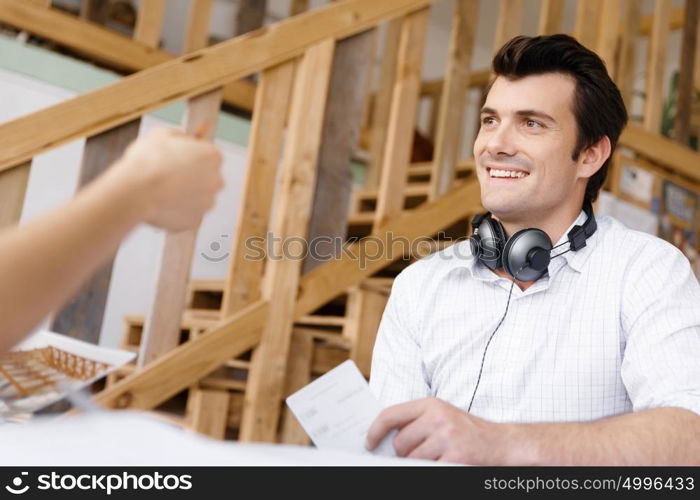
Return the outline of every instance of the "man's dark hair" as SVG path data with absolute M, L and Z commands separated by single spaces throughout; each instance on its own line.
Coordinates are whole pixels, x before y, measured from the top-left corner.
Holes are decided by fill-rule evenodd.
M 573 111 L 577 124 L 577 141 L 572 157 L 575 162 L 583 150 L 589 148 L 605 136 L 609 138 L 611 145 L 611 156 L 589 180 L 586 188 L 585 199 L 594 202 L 605 180 L 610 162 L 618 140 L 628 118 L 622 97 L 618 88 L 609 76 L 604 63 L 599 56 L 568 35 L 556 34 L 557 35 L 531 37 L 519 36 L 509 41 L 498 51 L 493 60 L 493 68 L 496 75 L 515 80 L 528 76 L 549 73 L 558 73 L 571 76 L 577 82 L 573 100 Z

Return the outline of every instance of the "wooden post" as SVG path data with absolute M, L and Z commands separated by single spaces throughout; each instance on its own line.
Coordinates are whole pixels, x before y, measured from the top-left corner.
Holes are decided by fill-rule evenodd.
M 0 171 L 0 228 L 17 224 L 20 220 L 31 168 L 31 160 L 15 167 Z
M 406 16 L 402 22 L 395 82 L 392 94 L 387 134 L 387 138 L 381 170 L 381 177 L 374 222 L 374 232 L 380 231 L 386 220 L 401 213 L 403 209 L 405 184 L 416 120 L 417 107 L 421 81 L 422 60 L 427 29 L 428 9 L 422 9 Z
M 317 162 L 334 47 L 334 39 L 328 39 L 309 48 L 300 63 L 296 75 L 289 121 L 289 131 L 284 151 L 282 179 L 272 226 L 274 236 L 283 240 L 306 237 L 311 208 Z M 271 442 L 275 440 L 282 396 L 301 267 L 301 260 L 286 258 L 281 260 L 267 259 L 263 289 L 263 295 L 270 305 L 260 344 L 253 359 L 248 378 L 243 418 L 240 435 L 242 441 L 264 441 Z M 275 246 L 275 251 L 281 251 L 283 245 L 280 240 Z
M 209 25 L 210 23 L 213 0 L 192 0 L 191 7 L 189 11 L 185 40 L 183 49 L 183 53 L 188 53 L 208 46 Z
M 309 0 L 291 0 L 290 11 L 290 17 L 297 15 L 308 10 L 309 6 Z
M 343 334 L 351 340 L 351 349 L 350 358 L 354 360 L 365 377 L 369 377 L 373 350 L 377 331 L 388 299 L 388 293 L 361 285 L 352 289 L 348 296 L 348 322 Z
M 372 190 L 378 186 L 381 175 L 381 170 L 387 134 L 392 95 L 396 73 L 399 42 L 401 31 L 401 19 L 393 19 L 386 24 L 386 29 L 380 74 L 379 87 L 375 96 L 370 141 L 370 157 L 365 180 L 365 187 Z
M 695 68 L 696 60 L 696 52 L 698 44 L 698 32 L 700 9 L 700 0 L 686 0 L 685 14 L 678 86 L 677 113 L 674 125 L 674 139 L 687 146 L 690 134 L 690 123 L 693 101 Z
M 651 36 L 649 43 L 646 86 L 646 100 L 644 108 L 644 126 L 649 132 L 661 133 L 661 127 L 663 108 L 663 93 L 669 22 L 672 4 L 671 0 L 657 0 L 654 4 L 654 13 Z
M 141 368 L 161 355 L 177 346 L 179 339 L 180 324 L 185 304 L 185 300 L 197 230 L 166 233 L 164 247 L 160 263 L 154 302 L 145 326 L 138 362 Z M 215 135 L 216 123 L 222 100 L 222 89 L 217 89 L 189 100 L 184 121 L 186 132 L 191 135 L 197 135 L 211 140 Z M 186 53 L 205 47 L 208 39 L 209 16 L 211 12 L 212 0 L 198 0 L 192 4 L 184 49 Z
M 284 130 L 295 65 L 293 60 L 265 70 L 262 74 L 253 114 L 243 190 L 233 243 L 232 254 L 222 301 L 222 319 L 230 316 L 260 298 L 264 260 L 247 258 L 246 242 L 257 242 L 263 249 L 266 239 Z
M 311 375 L 314 341 L 312 336 L 303 332 L 294 331 L 291 341 L 284 395 L 285 397 L 299 390 L 311 381 Z M 305 446 L 309 444 L 309 438 L 289 408 L 285 406 L 283 410 L 280 437 L 281 443 Z
M 352 153 L 358 142 L 366 88 L 365 84 L 369 73 L 374 30 L 370 30 L 338 42 L 335 50 L 318 160 L 317 177 L 311 219 L 309 223 L 308 240 L 314 243 L 310 253 L 305 260 L 302 273 L 308 272 L 334 256 L 338 247 L 331 241 L 336 238 L 344 239 L 347 231 L 347 216 L 353 185 L 353 174 L 350 166 Z
M 162 26 L 166 3 L 165 0 L 145 0 L 140 3 L 134 34 L 134 39 L 143 43 L 151 47 L 158 47 L 162 30 Z
M 54 315 L 51 326 L 52 331 L 95 344 L 99 343 L 100 335 L 110 284 L 114 259 L 112 259 L 96 272 L 64 308 Z M 121 157 L 123 152 L 131 142 L 137 138 L 140 126 L 139 119 L 86 139 L 78 184 L 80 190 L 99 176 Z
M 622 0 L 603 0 L 601 8 L 600 18 L 601 22 L 598 31 L 598 38 L 596 46 L 596 51 L 604 62 L 611 78 L 615 78 L 618 59 L 620 34 L 619 33 L 621 16 Z
M 264 21 L 267 5 L 267 0 L 238 0 L 238 9 L 236 17 L 236 23 L 235 36 L 238 36 L 260 28 L 264 25 Z
M 224 439 L 227 421 L 227 417 L 229 406 L 229 395 L 228 391 L 199 389 L 192 393 L 188 402 L 188 415 L 189 425 L 201 433 L 217 439 Z
M 80 16 L 92 22 L 103 25 L 107 22 L 108 16 L 109 0 L 82 0 L 81 5 Z
M 496 52 L 507 42 L 517 35 L 521 34 L 521 22 L 523 15 L 524 4 L 523 0 L 500 0 L 499 13 L 495 34 L 494 45 L 494 52 Z
M 617 67 L 617 74 L 615 80 L 621 92 L 626 107 L 631 113 L 635 80 L 636 45 L 639 34 L 639 28 L 641 21 L 641 4 L 636 0 L 625 0 L 625 10 L 622 25 L 619 63 Z
M 429 199 L 433 199 L 444 194 L 450 188 L 455 176 L 455 172 L 459 154 L 463 128 L 463 121 L 467 99 L 466 91 L 469 79 L 479 5 L 478 0 L 458 0 L 452 30 L 448 66 L 443 86 L 438 123 L 435 155 L 431 177 Z
M 552 35 L 561 31 L 561 24 L 564 0 L 543 0 L 540 15 L 538 30 L 538 35 Z
M 574 37 L 583 45 L 592 50 L 595 49 L 598 38 L 598 34 L 600 26 L 600 15 L 602 4 L 602 0 L 578 0 L 576 14 L 574 32 Z

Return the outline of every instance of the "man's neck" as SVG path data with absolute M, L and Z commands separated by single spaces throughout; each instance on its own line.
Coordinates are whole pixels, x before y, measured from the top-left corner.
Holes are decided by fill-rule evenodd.
M 536 228 L 545 232 L 554 245 L 560 239 L 571 225 L 575 222 L 581 211 L 580 205 L 572 205 L 571 207 L 563 208 L 546 216 L 536 216 L 512 218 L 508 217 L 502 219 L 497 216 L 504 228 L 506 233 L 506 237 L 509 238 L 518 231 L 528 228 Z
M 512 218 L 507 217 L 503 219 L 498 218 L 506 232 L 506 237 L 509 238 L 517 231 L 528 228 L 536 228 L 545 232 L 549 237 L 553 244 L 557 243 L 571 225 L 572 225 L 579 215 L 581 210 L 580 205 L 572 205 L 571 208 L 562 209 L 546 217 Z M 516 279 L 515 282 L 521 290 L 526 291 L 535 281 L 524 282 Z M 511 279 L 511 276 L 502 269 L 498 269 L 494 271 L 498 276 Z

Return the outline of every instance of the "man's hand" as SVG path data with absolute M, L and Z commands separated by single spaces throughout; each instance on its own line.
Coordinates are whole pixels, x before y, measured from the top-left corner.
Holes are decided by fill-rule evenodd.
M 108 172 L 112 177 L 113 182 L 129 191 L 133 203 L 143 207 L 143 220 L 152 225 L 174 231 L 196 228 L 200 223 L 203 216 L 213 205 L 217 194 L 224 185 L 220 167 L 222 160 L 221 154 L 211 142 L 194 138 L 177 129 L 158 128 L 131 144 L 115 167 Z
M 393 428 L 399 431 L 392 441 L 398 456 L 413 458 L 479 465 L 508 464 L 508 444 L 510 427 L 506 424 L 495 424 L 473 416 L 441 400 L 434 398 L 426 398 L 389 407 L 382 412 L 372 425 L 368 433 L 367 448 L 372 451 Z

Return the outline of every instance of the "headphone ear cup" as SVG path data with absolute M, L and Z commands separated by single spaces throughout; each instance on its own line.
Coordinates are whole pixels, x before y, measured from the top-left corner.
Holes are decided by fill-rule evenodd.
M 503 251 L 503 268 L 510 276 L 516 278 L 521 281 L 532 281 L 540 278 L 547 270 L 550 258 L 550 253 L 553 245 L 547 234 L 537 228 L 527 228 L 517 232 L 508 240 Z
M 479 260 L 489 268 L 494 270 L 502 267 L 502 261 L 503 247 L 506 239 L 504 230 L 501 223 L 489 217 L 483 220 L 479 229 L 480 245 L 480 251 Z

